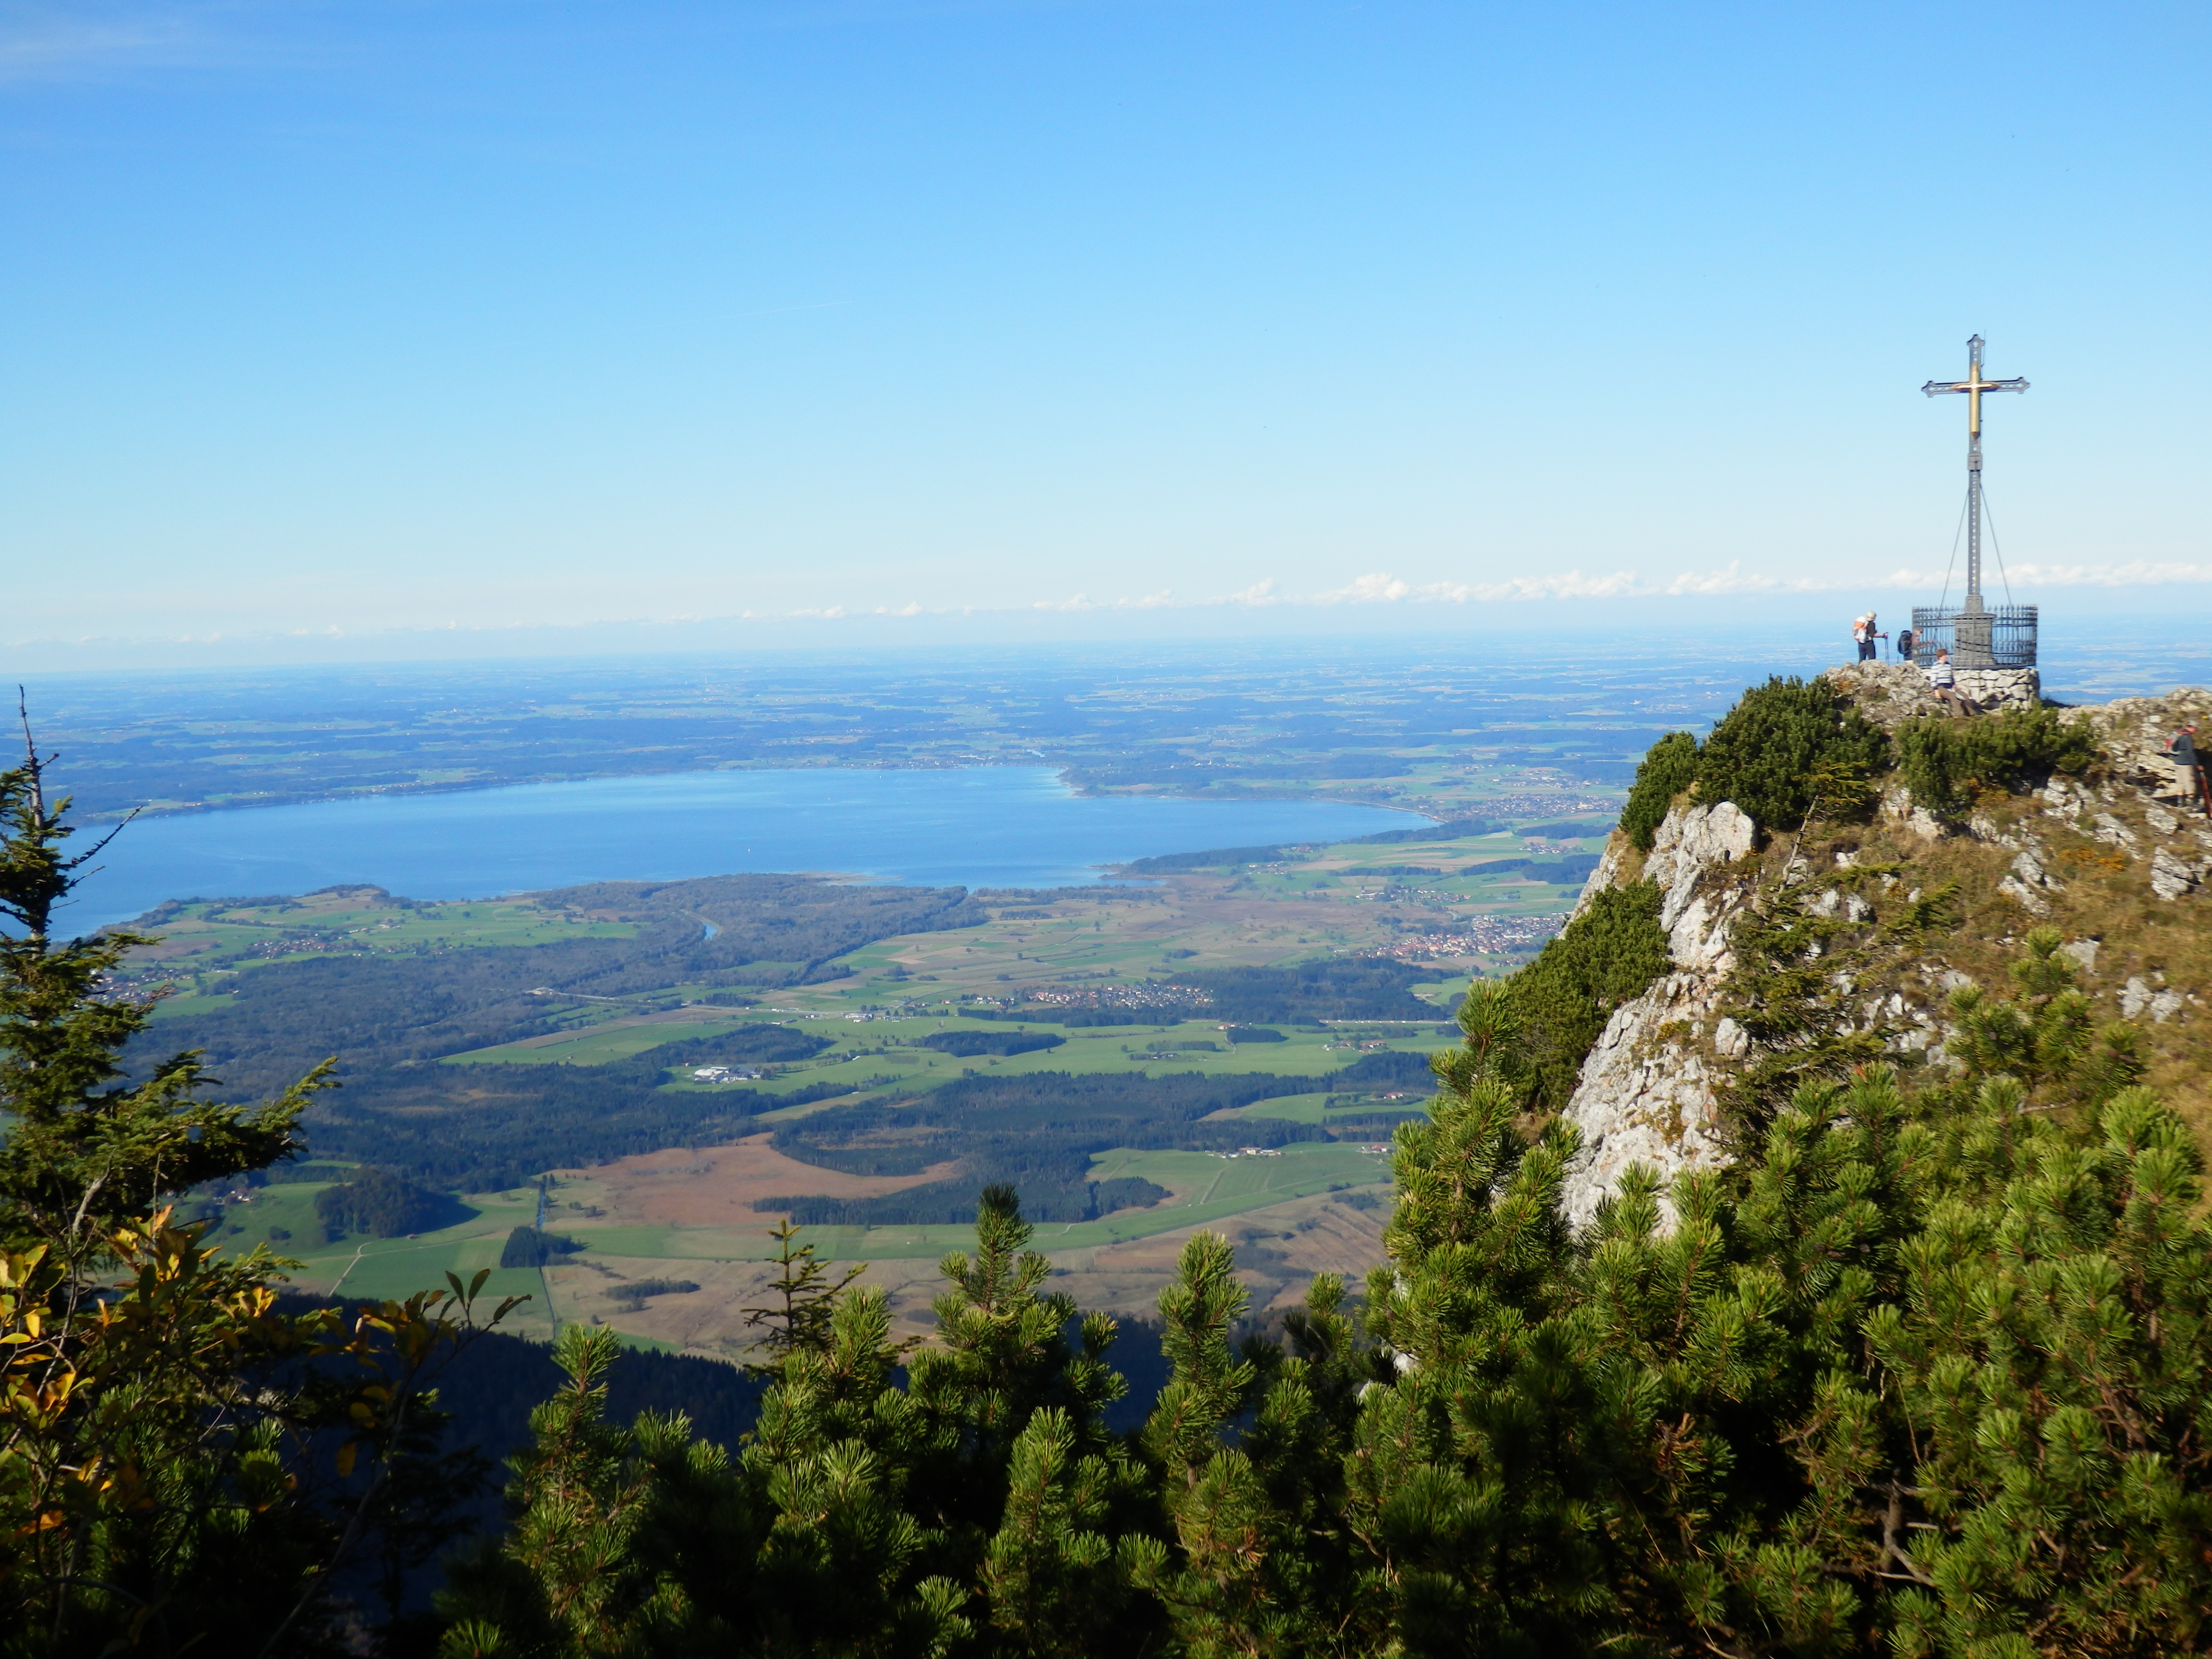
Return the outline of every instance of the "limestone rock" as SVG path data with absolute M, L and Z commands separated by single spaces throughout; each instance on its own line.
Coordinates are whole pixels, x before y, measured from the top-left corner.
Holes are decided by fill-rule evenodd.
M 2133 1019 L 2148 1012 L 2154 1024 L 2162 1024 L 2182 1009 L 2185 1000 L 2181 994 L 2170 988 L 2154 989 L 2139 975 L 2126 981 L 2119 999 L 2121 1014 L 2125 1018 Z
M 1615 1012 L 1586 1061 L 1565 1116 L 1582 1132 L 1582 1148 L 1563 1188 L 1562 1207 L 1575 1226 L 1585 1225 L 1630 1165 L 1647 1164 L 1668 1177 L 1686 1169 L 1716 1167 L 1724 1159 L 1707 1059 L 1695 1045 L 1695 1035 L 1711 1028 L 1716 1052 L 1735 1058 L 1748 1051 L 1749 1036 L 1732 1022 L 1716 1023 L 1714 1004 L 1732 959 L 1728 946 L 1728 927 L 1749 895 L 1752 879 L 1729 869 L 1753 849 L 1756 827 L 1732 802 L 1672 810 L 1656 833 L 1643 874 L 1658 885 L 1674 971 Z
M 2018 837 L 2008 832 L 1986 813 L 1977 813 L 1970 818 L 1967 826 L 1968 833 L 1976 840 L 2011 849 L 2017 849 L 2022 843 Z
M 1856 703 L 1861 713 L 1875 724 L 1890 729 L 1911 718 L 1945 713 L 1944 705 L 1938 700 L 1923 670 L 1911 663 L 1867 662 L 1839 665 L 1825 670 L 1821 677 Z
M 1831 888 L 1807 907 L 1812 913 L 1825 915 L 1834 915 L 1839 913 L 1846 919 L 1855 922 L 1865 920 L 1872 914 L 1872 905 L 1857 895 Z
M 1926 807 L 1915 804 L 1909 789 L 1902 784 L 1895 784 L 1885 790 L 1881 805 L 1881 813 L 1883 817 L 1924 840 L 1931 842 L 1940 840 L 1949 833 L 1948 826 Z
M 2154 892 L 2160 898 L 2169 902 L 2179 899 L 2196 888 L 2199 880 L 2196 868 L 2178 857 L 2170 850 L 2163 847 L 2154 849 L 2151 858 L 2150 884 Z
M 1616 1010 L 1588 1059 L 1566 1116 L 1582 1133 L 1582 1145 L 1562 1188 L 1561 1212 L 1577 1230 L 1589 1224 L 1601 1200 L 1613 1193 L 1631 1165 L 1645 1164 L 1670 1178 L 1687 1170 L 1717 1168 L 1726 1161 L 1711 1082 L 1704 1060 L 1694 1050 L 1678 1042 L 1656 1040 L 1660 1027 L 1707 1021 L 1717 982 L 1707 973 L 1680 972 L 1666 975 L 1644 994 Z M 1748 1047 L 1739 1028 L 1735 1037 Z
M 2062 776 L 2054 776 L 2039 793 L 2045 804 L 2044 815 L 2072 824 L 2085 812 L 2092 809 L 2094 799 L 2085 787 Z
M 2132 856 L 2138 844 L 2138 836 L 2110 811 L 2100 811 L 2095 815 L 2094 833 L 2095 839 L 2103 843 L 2113 846 Z
M 2063 890 L 2063 884 L 2050 874 L 2043 861 L 2044 848 L 2031 842 L 2017 854 L 2010 866 L 2012 872 L 2030 887 Z
M 2068 957 L 2076 963 L 2085 974 L 2094 972 L 2100 941 L 2095 939 L 2085 939 L 2070 941 L 2059 947 L 2059 954 Z

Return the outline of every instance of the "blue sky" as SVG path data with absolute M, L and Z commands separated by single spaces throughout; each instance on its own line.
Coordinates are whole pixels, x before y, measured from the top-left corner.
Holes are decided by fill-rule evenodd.
M 1032 633 L 1599 625 L 1692 615 L 1698 601 L 1822 610 L 1933 600 L 1957 522 L 1964 410 L 1916 388 L 1962 371 L 1965 336 L 1985 333 L 1992 370 L 2035 382 L 1990 411 L 1990 495 L 2019 596 L 2100 614 L 2212 609 L 2199 480 L 2207 434 L 2205 12 L 2179 6 L 1275 4 L 396 0 L 10 3 L 0 16 L 0 526 L 8 569 L 0 655 L 26 667 L 131 664 L 162 640 L 240 653 L 293 641 L 544 637 L 621 623 L 770 643 Z

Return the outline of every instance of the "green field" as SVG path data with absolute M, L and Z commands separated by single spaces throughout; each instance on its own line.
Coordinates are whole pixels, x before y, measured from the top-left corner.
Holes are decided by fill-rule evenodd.
M 526 1040 L 443 1057 L 440 1064 L 463 1065 L 493 1063 L 597 1065 L 629 1057 L 660 1045 L 722 1033 L 743 1019 L 733 1013 L 706 1018 L 635 1020 L 592 1025 L 556 1041 Z
M 537 1271 L 502 1269 L 496 1264 L 509 1230 L 532 1221 L 537 1206 L 535 1191 L 472 1195 L 464 1201 L 478 1213 L 456 1224 L 410 1237 L 377 1238 L 356 1234 L 325 1242 L 313 1205 L 324 1183 L 285 1183 L 253 1189 L 247 1202 L 228 1204 L 212 1240 L 230 1253 L 242 1255 L 260 1244 L 299 1263 L 291 1275 L 304 1289 L 378 1299 L 403 1298 L 418 1290 L 443 1288 L 448 1270 L 465 1279 L 481 1267 L 493 1269 L 484 1293 L 492 1297 L 529 1293 L 544 1308 L 543 1286 Z M 538 1334 L 545 1334 L 543 1315 L 519 1316 L 521 1329 L 536 1321 Z

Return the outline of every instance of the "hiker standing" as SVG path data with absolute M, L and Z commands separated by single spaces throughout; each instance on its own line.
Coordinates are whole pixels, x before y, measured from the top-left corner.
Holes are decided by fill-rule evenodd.
M 1871 612 L 1855 618 L 1852 629 L 1852 637 L 1856 648 L 1856 659 L 1862 662 L 1869 660 L 1873 654 L 1871 632 L 1872 620 Z
M 2184 725 L 2168 738 L 2166 747 L 2180 792 L 2194 810 L 2204 811 L 2212 817 L 2212 797 L 2208 797 L 2203 771 L 2195 744 L 2196 727 L 2192 725 Z
M 1896 637 L 1895 644 L 1899 659 L 1908 663 L 1912 661 L 1917 641 L 1914 630 L 1908 627 L 1899 630 Z
M 1956 691 L 1955 672 L 1949 659 L 1948 648 L 1938 647 L 1934 660 L 1923 670 L 1936 695 L 1953 717 L 1963 717 L 1968 710 Z

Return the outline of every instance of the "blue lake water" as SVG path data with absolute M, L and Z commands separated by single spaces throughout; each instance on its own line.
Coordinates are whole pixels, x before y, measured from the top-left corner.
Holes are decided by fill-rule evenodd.
M 984 768 L 957 770 L 750 770 L 612 778 L 438 794 L 403 795 L 142 819 L 129 825 L 100 857 L 65 922 L 76 932 L 126 920 L 167 899 L 298 893 L 338 883 L 370 883 L 417 900 L 476 897 L 606 879 L 660 880 L 747 872 L 820 872 L 929 885 L 1042 887 L 1096 880 L 1101 866 L 1161 854 L 1221 847 L 1346 838 L 1422 823 L 1405 811 L 1331 802 L 1226 802 L 1074 795 L 1046 768 Z

